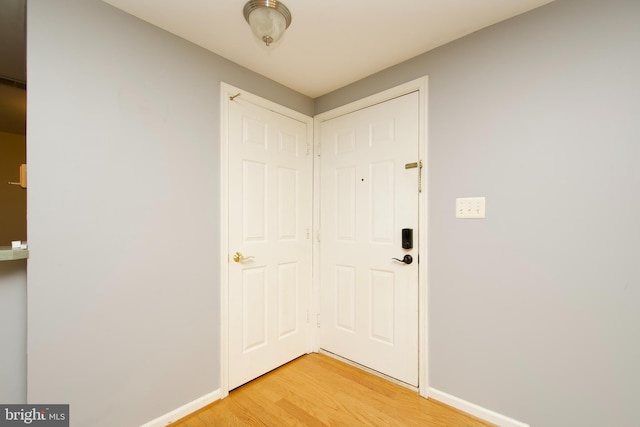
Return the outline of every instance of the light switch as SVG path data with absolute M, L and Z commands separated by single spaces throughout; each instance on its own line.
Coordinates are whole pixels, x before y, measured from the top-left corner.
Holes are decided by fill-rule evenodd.
M 485 218 L 485 197 L 471 197 L 469 198 L 456 198 L 456 218 L 467 219 L 478 219 Z

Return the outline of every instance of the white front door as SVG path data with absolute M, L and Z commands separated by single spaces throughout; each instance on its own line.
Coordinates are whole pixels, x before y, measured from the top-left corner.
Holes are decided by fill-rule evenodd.
M 320 212 L 320 311 L 321 315 L 320 347 L 326 350 L 414 386 L 418 386 L 419 360 L 418 301 L 419 172 L 419 126 L 419 92 L 413 92 L 388 101 L 322 122 L 319 130 L 321 147 L 320 168 L 321 203 Z M 413 249 L 405 249 L 402 244 L 402 229 L 413 229 Z M 408 254 L 414 259 L 411 264 L 400 262 Z
M 310 152 L 309 124 L 277 113 L 251 102 L 248 93 L 227 101 L 228 117 L 228 319 L 228 390 L 237 387 L 307 352 L 308 309 L 310 302 L 312 251 L 311 229 L 312 223 L 312 156 Z

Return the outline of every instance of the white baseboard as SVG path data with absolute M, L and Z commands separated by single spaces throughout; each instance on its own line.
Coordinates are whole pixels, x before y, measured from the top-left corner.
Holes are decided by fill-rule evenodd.
M 453 407 L 463 412 L 470 414 L 483 420 L 497 425 L 501 427 L 529 427 L 528 424 L 518 421 L 477 405 L 430 387 L 428 390 L 428 397 Z
M 428 390 L 428 397 L 453 407 L 461 411 L 477 417 L 483 420 L 497 425 L 501 427 L 531 427 L 527 424 L 513 419 L 446 393 L 430 387 Z M 164 427 L 208 405 L 216 401 L 221 399 L 221 390 L 215 390 L 166 414 L 144 424 L 140 427 Z
M 215 390 L 170 412 L 144 424 L 140 427 L 164 427 L 208 405 L 216 401 L 221 399 L 221 390 Z

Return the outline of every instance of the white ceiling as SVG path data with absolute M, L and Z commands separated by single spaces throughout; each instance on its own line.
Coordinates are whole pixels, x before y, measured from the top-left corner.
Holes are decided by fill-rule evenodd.
M 315 98 L 379 71 L 488 26 L 548 3 L 553 0 L 282 0 L 292 13 L 292 23 L 281 40 L 268 48 L 254 38 L 242 12 L 246 0 L 102 0 L 112 5 L 310 97 Z
M 292 13 L 292 24 L 279 42 L 267 48 L 255 39 L 242 14 L 245 0 L 102 0 L 108 3 L 310 97 L 314 98 L 485 27 L 548 3 L 553 0 L 283 0 Z M 25 61 L 24 0 L 1 0 L 0 8 L 0 79 L 25 83 Z M 0 132 L 24 133 L 26 112 L 25 90 L 5 86 L 0 88 Z

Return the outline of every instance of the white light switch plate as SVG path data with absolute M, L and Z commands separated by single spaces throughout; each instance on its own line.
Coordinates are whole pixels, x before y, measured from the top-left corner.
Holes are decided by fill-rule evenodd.
M 469 198 L 456 198 L 456 218 L 469 219 L 476 219 L 485 218 L 485 197 L 471 197 Z

